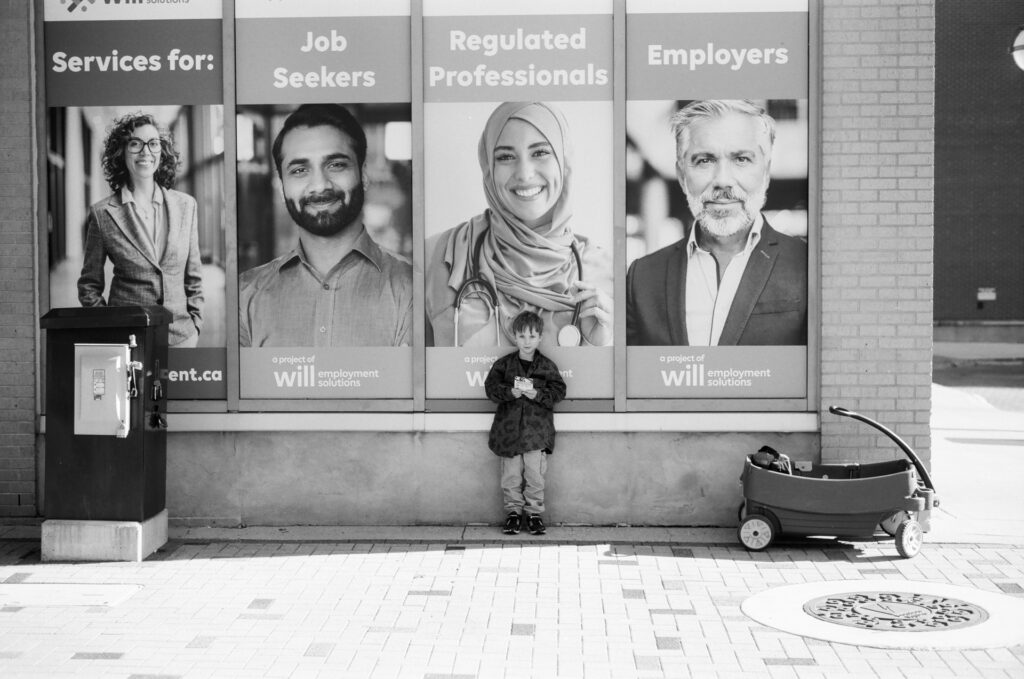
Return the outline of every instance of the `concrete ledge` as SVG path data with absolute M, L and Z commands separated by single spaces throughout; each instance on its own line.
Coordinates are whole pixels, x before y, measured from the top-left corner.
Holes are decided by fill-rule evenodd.
M 494 413 L 327 413 L 280 412 L 275 413 L 169 413 L 168 420 L 170 432 L 291 432 L 306 431 L 425 432 L 440 433 L 463 432 L 489 432 Z M 793 432 L 816 433 L 820 428 L 818 413 L 714 412 L 663 413 L 627 413 L 555 413 L 556 428 L 559 433 L 578 432 L 692 432 L 696 433 L 715 432 Z M 45 431 L 45 418 L 40 418 L 40 430 Z
M 433 544 L 496 543 L 614 544 L 739 545 L 735 527 L 645 527 L 623 526 L 567 526 L 549 523 L 547 535 L 533 536 L 527 533 L 514 536 L 502 535 L 499 525 L 425 526 L 258 526 L 239 528 L 187 526 L 173 519 L 166 537 L 176 542 L 346 543 L 429 543 Z M 931 545 L 1019 545 L 1024 543 L 1024 521 L 994 522 L 990 519 L 963 519 L 952 515 L 940 508 L 933 516 L 932 531 L 925 535 L 925 551 Z M 819 548 L 830 546 L 841 548 L 862 545 L 877 545 L 884 549 L 891 547 L 892 541 L 884 538 L 856 540 L 787 537 L 779 543 L 779 550 L 811 544 Z M 0 541 L 34 541 L 40 538 L 40 526 L 18 526 L 0 530 Z
M 142 561 L 166 543 L 168 531 L 168 513 L 165 509 L 158 514 L 143 522 L 72 520 L 48 520 L 43 522 L 41 529 L 41 561 Z
M 524 529 L 520 535 L 504 535 L 499 524 L 491 525 L 429 526 L 255 526 L 240 528 L 194 527 L 171 525 L 170 539 L 184 542 L 289 542 L 312 543 L 325 542 L 390 543 L 469 544 L 480 543 L 634 544 L 738 544 L 735 528 L 705 528 L 626 526 L 573 526 L 549 525 L 547 534 L 534 536 Z

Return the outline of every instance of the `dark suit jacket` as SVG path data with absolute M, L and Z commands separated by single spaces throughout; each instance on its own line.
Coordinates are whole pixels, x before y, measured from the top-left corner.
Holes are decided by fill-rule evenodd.
M 91 206 L 87 220 L 84 262 L 78 285 L 78 295 L 82 306 L 115 306 L 162 305 L 172 313 L 173 319 L 169 329 L 169 344 L 173 346 L 194 335 L 201 327 L 203 301 L 200 254 L 198 244 L 197 208 L 195 199 L 184 193 L 161 188 L 168 215 L 166 248 L 159 262 L 147 236 L 134 228 L 127 206 L 122 203 L 119 191 Z M 105 284 L 104 265 L 108 257 L 114 265 L 108 300 L 103 298 Z
M 780 234 L 765 221 L 759 242 L 750 256 L 721 334 L 719 345 L 807 345 L 807 245 L 803 240 Z M 688 345 L 685 310 L 686 256 L 687 235 L 682 240 L 633 262 L 627 273 L 627 344 L 658 346 Z

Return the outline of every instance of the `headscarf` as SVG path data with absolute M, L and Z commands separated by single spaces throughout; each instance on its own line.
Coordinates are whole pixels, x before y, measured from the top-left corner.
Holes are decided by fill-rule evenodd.
M 574 237 L 569 224 L 572 213 L 569 199 L 571 180 L 571 150 L 567 124 L 563 115 L 549 104 L 537 102 L 506 102 L 497 107 L 488 119 L 478 145 L 478 158 L 482 172 L 482 182 L 489 209 L 458 227 L 447 245 L 445 259 L 452 266 L 448 285 L 457 290 L 465 280 L 476 274 L 493 284 L 498 296 L 498 303 L 506 324 L 525 308 L 570 312 L 574 307 L 569 289 L 579 276 L 571 249 Z M 546 138 L 560 167 L 562 178 L 562 192 L 552 208 L 550 221 L 533 228 L 528 227 L 501 201 L 493 176 L 495 146 L 506 124 L 514 118 L 533 126 Z M 474 261 L 479 242 L 479 258 Z

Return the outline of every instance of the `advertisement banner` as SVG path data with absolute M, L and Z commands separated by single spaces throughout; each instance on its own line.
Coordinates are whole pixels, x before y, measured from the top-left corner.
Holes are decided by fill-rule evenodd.
M 408 46 L 411 42 L 408 0 L 375 2 L 365 15 L 353 11 L 355 5 L 338 3 L 276 2 L 237 0 L 236 9 L 237 101 L 244 103 L 372 103 L 409 101 L 411 89 Z M 339 15 L 339 10 L 350 14 Z
M 484 384 L 488 371 L 494 362 L 508 351 L 502 350 L 471 349 L 460 347 L 431 349 L 427 353 L 427 372 L 432 375 L 447 375 L 448 379 L 435 379 L 428 387 L 427 398 L 449 398 L 453 399 L 472 398 L 486 399 Z M 611 371 L 594 368 L 611 364 L 613 348 L 609 347 L 549 347 L 542 352 L 555 362 L 566 384 L 566 398 L 587 398 L 592 394 L 610 394 L 613 387 Z
M 747 98 L 752 99 L 798 99 L 807 97 L 809 65 L 807 0 L 774 0 L 755 3 L 732 0 L 715 3 L 656 0 L 627 0 L 626 80 L 627 98 L 631 100 L 663 100 L 669 92 L 685 93 L 687 99 Z
M 221 104 L 223 87 L 221 17 L 221 0 L 193 0 L 186 4 L 155 4 L 138 2 L 98 3 L 93 0 L 44 0 L 45 89 L 48 106 L 106 106 L 144 102 L 151 105 Z
M 321 399 L 412 398 L 412 131 L 409 1 L 317 2 L 282 0 L 272 3 L 241 0 L 236 4 L 237 114 L 237 157 L 240 385 L 241 398 L 316 398 Z
M 241 389 L 241 398 L 289 398 L 330 399 L 411 398 L 411 353 L 403 348 L 361 347 L 331 348 L 278 347 L 253 349 L 242 352 L 240 359 L 241 374 L 245 376 Z
M 808 230 L 808 120 L 808 6 L 799 0 L 733 1 L 719 3 L 708 13 L 707 3 L 627 0 L 627 159 L 627 242 L 626 303 L 627 325 L 627 396 L 637 398 L 801 398 L 807 395 Z
M 463 101 L 491 101 L 516 98 L 524 100 L 610 100 L 612 87 L 612 27 L 610 13 L 565 15 L 541 13 L 532 17 L 519 4 L 509 8 L 509 16 L 458 16 L 426 15 L 428 7 L 440 12 L 447 2 L 426 2 L 424 21 L 424 98 L 426 102 Z M 610 3 L 594 3 L 597 8 Z
M 688 347 L 627 347 L 627 353 L 630 369 L 627 375 L 627 397 L 638 398 L 799 398 L 806 395 L 806 347 L 762 347 L 754 351 L 740 347 L 717 346 L 696 348 Z
M 483 398 L 482 379 L 492 360 L 515 349 L 514 319 L 524 311 L 535 312 L 544 324 L 540 350 L 556 361 L 566 378 L 570 398 L 612 398 L 613 289 L 612 246 L 613 185 L 612 2 L 526 2 L 502 8 L 457 0 L 424 1 L 425 297 L 427 353 L 426 397 L 430 398 Z
M 165 367 L 169 399 L 225 399 L 226 328 L 224 252 L 222 4 L 219 0 L 194 0 L 183 4 L 46 0 L 43 4 L 47 151 L 47 222 L 51 307 L 163 305 L 171 312 L 169 365 Z
M 225 376 L 226 352 L 225 348 L 205 348 L 181 349 L 169 348 L 168 353 L 168 367 L 163 370 L 164 382 L 167 386 L 169 398 L 208 400 L 224 400 L 226 396 L 226 381 Z

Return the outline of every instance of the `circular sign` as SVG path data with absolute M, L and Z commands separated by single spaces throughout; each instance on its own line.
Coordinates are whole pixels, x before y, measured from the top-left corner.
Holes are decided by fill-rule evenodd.
M 887 579 L 862 579 L 858 580 L 822 581 L 772 587 L 749 597 L 742 602 L 741 609 L 744 614 L 763 625 L 794 634 L 826 641 L 878 648 L 911 649 L 972 649 L 1005 648 L 1024 644 L 1024 600 L 1004 594 L 940 582 Z
M 980 624 L 989 618 L 987 611 L 978 605 L 954 598 L 920 593 L 871 591 L 867 592 L 852 592 L 815 598 L 805 603 L 802 609 L 808 614 L 818 619 L 835 624 L 864 629 L 906 632 L 948 630 Z

